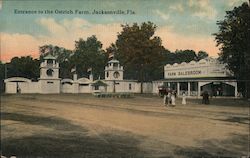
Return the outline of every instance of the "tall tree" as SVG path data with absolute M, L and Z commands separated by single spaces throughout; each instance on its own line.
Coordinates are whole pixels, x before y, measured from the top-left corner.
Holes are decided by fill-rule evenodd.
M 94 78 L 98 78 L 99 76 L 103 77 L 104 75 L 104 70 L 106 58 L 107 58 L 104 53 L 104 50 L 102 50 L 102 43 L 95 37 L 97 36 L 90 36 L 92 37 L 88 37 L 87 40 L 85 40 L 81 38 L 77 41 L 75 41 L 75 51 L 73 56 L 71 57 L 70 62 L 74 64 L 76 66 L 76 70 L 79 75 L 87 77 L 89 73 L 88 71 L 91 67 Z
M 162 53 L 164 49 L 162 45 L 160 37 L 154 36 L 156 30 L 156 26 L 151 22 L 143 23 L 139 26 L 136 22 L 132 26 L 128 25 L 122 25 L 122 31 L 118 34 L 118 38 L 116 42 L 117 53 L 117 57 L 121 62 L 124 65 L 126 73 L 132 76 L 127 76 L 129 77 L 133 76 L 134 79 L 138 79 L 141 83 L 141 86 L 144 81 L 150 81 L 156 78 L 159 78 L 160 73 L 163 69 L 162 61 L 163 57 Z M 141 87 L 141 93 L 143 93 L 143 89 Z
M 216 23 L 219 27 L 219 32 L 214 34 L 217 44 L 220 48 L 220 59 L 224 62 L 228 64 L 229 69 L 233 72 L 235 76 L 238 80 L 245 81 L 245 90 L 242 91 L 247 93 L 245 96 L 250 97 L 250 85 L 249 81 L 250 77 L 250 8 L 247 3 L 243 3 L 241 6 L 237 7 L 230 11 L 227 11 L 226 14 L 225 19 Z
M 36 81 L 39 76 L 39 68 L 40 64 L 39 60 L 33 58 L 29 56 L 25 56 L 27 57 L 16 57 L 12 58 L 10 63 L 7 64 L 7 77 L 23 77 L 28 78 Z

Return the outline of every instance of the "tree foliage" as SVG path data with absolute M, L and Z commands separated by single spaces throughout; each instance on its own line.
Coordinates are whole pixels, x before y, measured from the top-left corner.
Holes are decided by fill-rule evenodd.
M 199 51 L 197 54 L 197 59 L 198 61 L 202 59 L 207 58 L 209 56 L 207 52 L 203 51 Z
M 207 52 L 203 51 L 199 51 L 197 54 L 194 50 L 177 50 L 174 52 L 170 52 L 169 50 L 165 49 L 164 54 L 164 62 L 163 60 L 164 65 L 167 64 L 172 64 L 176 63 L 189 62 L 193 60 L 196 61 L 198 61 L 205 58 L 209 56 Z
M 61 63 L 65 61 L 69 60 L 70 56 L 71 54 L 72 56 L 72 51 L 70 50 L 68 50 L 62 47 L 51 45 L 42 45 L 44 46 L 40 46 L 39 49 L 40 55 L 40 59 L 44 59 L 42 58 L 46 56 L 46 55 L 50 54 L 55 57 L 56 57 L 56 58 L 59 63 Z
M 33 80 L 37 80 L 37 77 L 38 79 L 40 73 L 39 70 L 40 63 L 39 60 L 33 58 L 29 56 L 25 56 L 27 57 L 15 57 L 11 59 L 10 63 L 7 63 L 7 77 L 23 77 L 28 78 Z
M 227 11 L 226 14 L 225 19 L 216 23 L 219 27 L 219 32 L 214 34 L 217 44 L 220 48 L 220 59 L 224 62 L 228 64 L 228 68 L 232 71 L 237 79 L 247 81 L 246 86 L 248 90 L 248 96 L 249 98 L 250 87 L 249 83 L 250 75 L 250 9 L 248 3 L 243 3 L 241 6 L 237 7 L 230 11 Z
M 145 81 L 150 81 L 159 78 L 160 75 L 162 75 L 163 65 L 162 66 L 163 53 L 164 49 L 162 45 L 160 37 L 154 36 L 155 31 L 157 26 L 150 22 L 146 22 L 148 23 L 143 23 L 139 26 L 136 22 L 132 26 L 128 25 L 122 25 L 122 31 L 118 34 L 118 38 L 115 44 L 116 46 L 116 57 L 120 60 L 122 65 L 124 65 L 125 69 L 125 78 L 131 78 L 136 79 L 142 82 Z
M 102 43 L 95 37 L 97 36 L 90 36 L 92 37 L 88 37 L 87 40 L 85 40 L 81 38 L 77 41 L 75 41 L 75 50 L 73 55 L 70 59 L 70 62 L 73 63 L 76 68 L 77 73 L 78 75 L 87 77 L 89 73 L 88 70 L 90 67 L 92 70 L 92 72 L 94 76 L 94 78 L 98 78 L 100 76 L 104 76 L 104 67 L 107 61 L 107 56 L 105 56 L 104 51 L 103 49 L 102 51 Z

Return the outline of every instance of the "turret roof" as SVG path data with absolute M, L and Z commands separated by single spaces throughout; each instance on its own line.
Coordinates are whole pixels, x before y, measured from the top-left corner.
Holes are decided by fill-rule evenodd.
M 55 60 L 56 60 L 56 57 L 55 57 L 50 54 L 47 55 L 43 58 L 46 60 L 50 59 Z

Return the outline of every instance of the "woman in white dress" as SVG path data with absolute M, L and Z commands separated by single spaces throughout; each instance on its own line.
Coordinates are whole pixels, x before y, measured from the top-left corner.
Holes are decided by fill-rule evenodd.
M 182 105 L 186 105 L 186 96 L 185 92 L 183 92 L 182 97 Z
M 175 106 L 175 96 L 173 92 L 172 91 L 171 96 L 172 105 Z

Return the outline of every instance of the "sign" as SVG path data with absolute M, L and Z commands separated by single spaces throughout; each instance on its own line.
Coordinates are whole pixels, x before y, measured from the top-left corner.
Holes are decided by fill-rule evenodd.
M 186 76 L 195 75 L 199 75 L 203 72 L 200 70 L 194 70 L 190 71 L 185 71 L 175 72 L 171 72 L 167 73 L 167 76 L 174 76 L 172 77 L 177 76 Z

